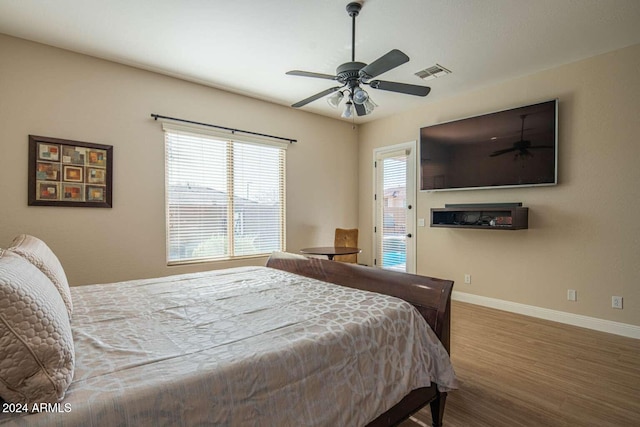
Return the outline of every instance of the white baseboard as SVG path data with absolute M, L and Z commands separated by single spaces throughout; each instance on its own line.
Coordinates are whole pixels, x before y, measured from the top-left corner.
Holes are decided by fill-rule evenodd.
M 633 338 L 640 339 L 640 326 L 611 321 L 570 313 L 528 305 L 456 291 L 452 291 L 452 300 L 484 306 L 510 312 L 562 323 L 623 336 Z

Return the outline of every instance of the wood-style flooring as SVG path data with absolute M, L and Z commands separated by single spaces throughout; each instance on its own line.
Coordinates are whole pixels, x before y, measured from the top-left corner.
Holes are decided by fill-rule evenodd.
M 452 307 L 451 357 L 460 385 L 459 389 L 448 394 L 444 418 L 444 427 L 470 426 L 512 427 L 519 426 L 640 426 L 640 340 L 605 333 L 454 301 Z M 422 427 L 432 425 L 428 406 L 400 425 L 403 427 Z

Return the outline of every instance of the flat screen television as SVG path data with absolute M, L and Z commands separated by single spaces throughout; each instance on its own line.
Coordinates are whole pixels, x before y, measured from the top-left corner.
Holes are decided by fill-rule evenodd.
M 530 186 L 557 185 L 558 111 L 558 99 L 544 102 L 424 127 L 420 131 L 420 190 L 428 191 L 462 190 Z

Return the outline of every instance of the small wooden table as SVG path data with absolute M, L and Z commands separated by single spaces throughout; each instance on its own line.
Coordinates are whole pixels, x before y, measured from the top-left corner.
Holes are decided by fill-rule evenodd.
M 301 249 L 300 252 L 304 254 L 317 255 L 323 255 L 327 256 L 329 260 L 333 260 L 335 255 L 347 255 L 356 254 L 361 252 L 361 248 L 349 247 L 341 247 L 329 246 L 327 247 L 313 247 Z

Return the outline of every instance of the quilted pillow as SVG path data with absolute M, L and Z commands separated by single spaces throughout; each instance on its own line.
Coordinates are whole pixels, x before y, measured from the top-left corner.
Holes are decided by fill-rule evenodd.
M 22 256 L 39 269 L 48 277 L 58 290 L 68 311 L 69 319 L 72 316 L 73 308 L 70 290 L 66 275 L 60 262 L 51 249 L 41 240 L 35 237 L 25 234 L 21 234 L 14 239 L 10 250 Z
M 62 299 L 56 288 L 40 270 L 19 256 L 9 251 L 0 251 L 0 397 L 7 402 L 27 404 L 40 403 L 54 403 L 62 399 L 73 377 L 74 367 L 74 348 L 71 328 L 66 308 Z

